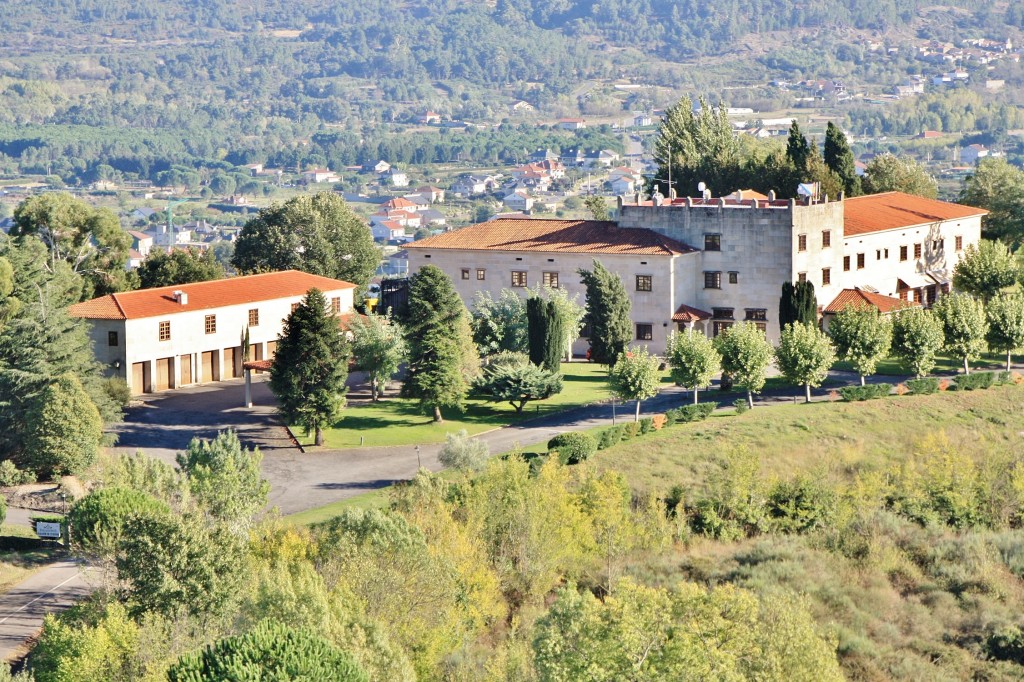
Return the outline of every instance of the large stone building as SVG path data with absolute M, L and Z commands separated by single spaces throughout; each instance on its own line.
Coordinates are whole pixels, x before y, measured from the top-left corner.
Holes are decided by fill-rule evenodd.
M 97 359 L 107 367 L 110 375 L 124 377 L 133 395 L 234 378 L 242 376 L 242 341 L 245 330 L 249 330 L 250 360 L 272 359 L 284 320 L 311 288 L 323 291 L 334 312 L 345 318 L 352 313 L 355 284 L 291 270 L 197 283 L 112 294 L 74 305 L 69 309 L 72 315 L 88 319 L 92 323 L 91 335 Z
M 782 283 L 807 279 L 815 285 L 818 302 L 823 309 L 847 290 L 857 289 L 895 299 L 929 304 L 950 287 L 952 271 L 966 245 L 978 243 L 983 210 L 894 192 L 835 201 L 807 201 L 760 199 L 680 199 L 651 202 L 620 203 L 617 221 L 497 220 L 409 244 L 410 273 L 431 262 L 450 274 L 466 304 L 471 307 L 476 290 L 498 294 L 503 287 L 524 292 L 535 284 L 555 284 L 575 293 L 585 293 L 576 270 L 590 267 L 595 257 L 621 276 L 632 301 L 636 343 L 649 345 L 653 352 L 662 352 L 672 329 L 695 329 L 713 336 L 737 321 L 750 320 L 762 327 L 773 341 L 779 337 L 777 314 Z M 573 350 L 586 350 L 585 337 Z

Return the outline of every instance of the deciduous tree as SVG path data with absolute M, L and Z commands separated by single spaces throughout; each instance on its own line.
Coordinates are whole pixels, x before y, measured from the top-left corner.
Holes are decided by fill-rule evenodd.
M 528 352 L 528 325 L 526 309 L 526 300 L 510 289 L 502 289 L 497 300 L 493 299 L 488 291 L 479 291 L 475 293 L 472 320 L 472 327 L 474 340 L 482 357 L 502 351 L 521 352 Z
M 137 270 L 141 289 L 179 285 L 221 279 L 226 276 L 224 268 L 216 259 L 212 248 L 201 251 L 193 247 L 185 249 L 175 249 L 170 252 L 159 250 L 152 250 Z
M 784 377 L 793 384 L 804 386 L 806 403 L 811 401 L 811 387 L 820 386 L 836 359 L 835 350 L 829 337 L 815 325 L 793 323 L 785 326 L 782 331 L 779 345 L 775 351 L 776 362 Z
M 986 336 L 989 328 L 983 302 L 967 294 L 955 292 L 941 298 L 933 309 L 936 316 L 943 326 L 944 340 L 944 348 L 953 355 L 962 359 L 965 373 L 970 373 L 969 362 L 976 359 L 987 349 Z
M 618 275 L 609 271 L 599 260 L 594 260 L 593 270 L 579 270 L 580 277 L 586 289 L 586 321 L 590 326 L 591 357 L 594 361 L 607 365 L 612 365 L 625 350 L 633 336 L 632 324 L 630 318 L 631 303 L 621 279 Z
M 322 292 L 314 288 L 309 291 L 301 303 L 285 320 L 270 373 L 270 386 L 279 402 L 279 411 L 287 423 L 300 425 L 309 433 L 314 433 L 316 446 L 322 446 L 324 442 L 323 428 L 333 423 L 345 401 L 349 348 L 340 330 L 337 316 L 330 310 L 326 299 Z
M 648 352 L 647 348 L 643 347 L 621 354 L 609 373 L 610 386 L 613 393 L 623 401 L 632 400 L 636 401 L 635 421 L 639 421 L 640 408 L 642 400 L 656 396 L 660 388 L 660 373 L 658 369 L 660 360 Z
M 107 208 L 96 208 L 64 192 L 52 192 L 28 198 L 16 208 L 11 236 L 35 236 L 42 240 L 48 250 L 48 267 L 52 272 L 58 261 L 67 263 L 73 271 L 82 275 L 85 283 L 81 293 L 82 300 L 130 288 L 130 281 L 125 267 L 128 261 L 131 238 L 121 227 L 117 216 Z
M 1013 352 L 1024 348 L 1024 294 L 1018 293 L 997 296 L 991 299 L 986 306 L 986 313 L 989 325 L 987 340 L 990 347 L 996 350 L 1005 351 L 1007 355 L 1006 370 L 1010 371 Z
M 741 322 L 725 329 L 715 340 L 715 346 L 722 358 L 722 370 L 731 377 L 736 385 L 747 391 L 748 407 L 753 407 L 752 395 L 762 389 L 766 380 L 766 371 L 773 358 L 773 351 L 764 334 L 753 322 Z
M 356 369 L 366 372 L 371 389 L 371 400 L 376 403 L 393 376 L 397 373 L 400 364 L 406 359 L 407 347 L 400 325 L 392 319 L 390 313 L 383 316 L 371 313 L 364 318 L 354 317 L 350 326 L 353 335 L 352 350 Z
M 670 172 L 673 188 L 684 196 L 695 193 L 699 182 L 704 182 L 714 195 L 721 196 L 733 191 L 742 172 L 739 145 L 724 107 L 713 107 L 704 99 L 700 100 L 696 111 L 690 98 L 684 98 L 667 110 L 660 125 L 653 155 L 659 167 L 655 182 L 667 197 Z
M 350 209 L 342 198 L 333 192 L 322 192 L 317 194 L 298 196 L 282 204 L 274 204 L 264 209 L 244 226 L 235 247 L 232 263 L 240 271 L 245 273 L 294 269 L 351 282 L 358 286 L 357 298 L 369 282 L 379 264 L 380 254 L 368 226 Z
M 463 429 L 458 432 L 446 434 L 446 439 L 438 455 L 438 461 L 445 467 L 465 471 L 477 471 L 484 467 L 489 457 L 489 448 L 485 441 L 470 437 L 467 430 Z
M 956 289 L 979 297 L 986 302 L 1003 289 L 1014 285 L 1021 274 L 1019 264 L 1007 246 L 1002 242 L 983 240 L 978 245 L 968 244 L 960 260 L 956 263 L 953 273 L 953 283 Z
M 409 349 L 409 367 L 407 377 L 402 388 L 402 395 L 419 399 L 422 406 L 432 412 L 435 422 L 443 421 L 441 407 L 461 408 L 468 388 L 478 371 L 478 356 L 472 338 L 467 312 L 450 279 L 439 267 L 429 265 L 420 269 L 412 279 L 409 296 L 408 317 L 404 327 L 405 338 Z
M 673 333 L 669 338 L 666 353 L 671 370 L 671 378 L 678 384 L 692 389 L 694 404 L 698 403 L 698 390 L 708 387 L 715 375 L 721 371 L 721 358 L 712 341 L 705 334 L 691 332 L 684 334 Z
M 863 190 L 867 194 L 895 191 L 931 198 L 937 197 L 937 183 L 923 166 L 908 157 L 898 157 L 890 153 L 885 153 L 877 156 L 868 163 L 862 182 Z
M 982 225 L 986 236 L 991 239 L 997 239 L 1016 248 L 1024 241 L 1024 171 L 1010 163 L 1004 158 L 989 157 L 980 160 L 973 174 L 967 178 L 959 198 L 960 202 L 988 210 L 988 214 L 982 218 Z
M 865 377 L 875 373 L 877 363 L 889 353 L 892 342 L 892 324 L 889 318 L 882 315 L 878 309 L 871 305 L 848 306 L 836 315 L 829 324 L 829 333 L 835 345 L 840 359 L 849 362 L 860 377 L 861 385 L 865 385 Z
M 935 357 L 944 344 L 943 323 L 931 312 L 915 306 L 896 313 L 893 317 L 892 351 L 915 376 L 920 377 L 930 372 L 935 364 Z
M 242 446 L 236 433 L 230 429 L 220 433 L 212 440 L 193 439 L 184 453 L 179 453 L 176 459 L 179 468 L 186 478 L 193 498 L 211 517 L 243 532 L 248 527 L 254 516 L 266 506 L 270 485 L 261 475 L 261 464 L 263 457 L 258 448 L 251 450 Z

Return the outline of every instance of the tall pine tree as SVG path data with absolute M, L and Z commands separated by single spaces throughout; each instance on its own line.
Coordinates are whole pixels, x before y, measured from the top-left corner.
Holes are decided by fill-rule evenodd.
M 860 194 L 860 179 L 857 175 L 854 156 L 844 133 L 831 120 L 827 126 L 824 147 L 824 160 L 826 165 L 839 177 L 843 184 L 843 188 L 846 196 L 855 196 Z
M 307 433 L 314 432 L 316 446 L 324 445 L 323 428 L 333 423 L 345 402 L 349 347 L 340 330 L 337 316 L 330 310 L 326 297 L 319 289 L 310 289 L 300 305 L 286 318 L 271 368 L 270 387 L 279 401 L 279 412 L 287 423 L 301 425 Z
M 807 168 L 807 162 L 811 152 L 809 143 L 802 133 L 796 120 L 793 120 L 789 132 L 786 149 L 786 156 L 796 169 L 797 171 L 802 173 Z
M 606 268 L 598 260 L 594 260 L 593 271 L 579 270 L 580 277 L 586 288 L 586 322 L 590 325 L 591 331 L 590 339 L 592 360 L 611 366 L 625 350 L 634 335 L 630 317 L 631 303 L 621 279 Z
M 413 278 L 410 286 L 408 310 L 404 330 L 409 352 L 409 369 L 402 390 L 403 397 L 418 398 L 423 407 L 433 413 L 434 422 L 443 422 L 441 407 L 461 408 L 470 383 L 478 371 L 478 356 L 468 320 L 469 315 L 450 278 L 436 266 L 429 265 L 420 269 Z

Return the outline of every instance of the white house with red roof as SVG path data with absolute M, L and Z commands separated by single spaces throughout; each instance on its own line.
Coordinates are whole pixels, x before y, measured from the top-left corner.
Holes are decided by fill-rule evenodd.
M 125 379 L 133 395 L 242 377 L 242 338 L 248 328 L 251 360 L 273 359 L 284 320 L 311 288 L 321 289 L 341 323 L 352 313 L 355 284 L 292 270 L 112 294 L 70 306 L 70 314 L 91 321 L 91 337 L 97 359 L 106 367 L 109 374 Z
M 410 273 L 427 264 L 436 264 L 452 277 L 467 306 L 472 306 L 475 292 L 484 289 L 496 296 L 503 287 L 523 292 L 537 284 L 556 284 L 583 295 L 576 270 L 591 267 L 595 257 L 621 276 L 631 299 L 636 344 L 648 344 L 653 352 L 663 352 L 669 332 L 696 330 L 714 337 L 738 321 L 752 321 L 774 341 L 780 336 L 777 314 L 783 282 L 812 281 L 821 310 L 834 310 L 849 301 L 864 301 L 881 309 L 902 303 L 928 305 L 950 289 L 953 269 L 968 245 L 979 243 L 982 209 L 894 192 L 834 201 L 778 200 L 745 190 L 730 197 L 619 202 L 617 221 L 498 219 L 409 244 Z M 850 290 L 863 293 L 850 299 Z

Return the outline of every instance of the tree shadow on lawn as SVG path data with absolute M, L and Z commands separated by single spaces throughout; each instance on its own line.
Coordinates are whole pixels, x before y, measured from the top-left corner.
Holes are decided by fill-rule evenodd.
M 396 399 L 375 404 L 351 408 L 344 411 L 342 418 L 333 424 L 334 429 L 347 429 L 357 431 L 362 431 L 391 427 L 428 426 L 434 424 L 432 415 L 427 413 L 415 402 Z M 506 410 L 499 409 L 497 405 L 481 403 L 470 403 L 462 413 L 449 407 L 441 410 L 445 419 L 464 423 L 499 425 L 522 418 L 510 408 Z

